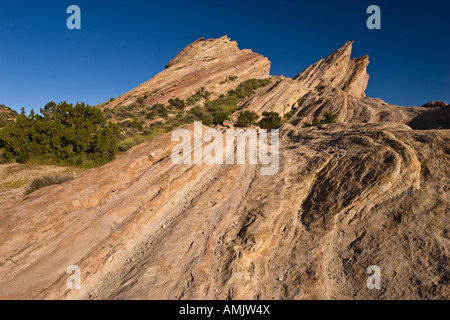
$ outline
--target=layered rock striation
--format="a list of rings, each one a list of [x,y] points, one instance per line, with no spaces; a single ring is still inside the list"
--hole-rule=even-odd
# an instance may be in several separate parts
[[[247,49],[240,50],[236,42],[225,36],[218,39],[199,39],[184,49],[171,61],[167,64],[166,69],[151,79],[132,90],[122,95],[106,106],[111,109],[127,106],[135,103],[139,97],[146,97],[145,104],[150,105],[158,103],[167,103],[169,99],[176,98],[187,99],[203,88],[217,96],[235,88],[241,82],[255,78],[269,78],[271,64],[268,59]]]
[[[279,171],[274,177],[260,175],[261,165],[186,165],[177,165],[170,159],[174,145],[170,133],[135,147],[103,167],[94,169],[71,181],[37,191],[12,208],[0,210],[0,299],[23,299],[448,299],[450,295],[448,283],[450,176],[450,131],[443,120],[442,130],[437,130],[433,116],[449,108],[442,106],[420,108],[392,106],[380,100],[365,97],[367,58],[350,59],[351,43],[347,43],[335,53],[308,68],[293,79],[273,76],[272,85],[259,89],[242,104],[242,108],[256,112],[275,111],[282,114],[294,108],[294,116],[280,128]],[[185,97],[201,86],[218,93],[227,91],[233,84],[221,83],[226,75],[236,74],[239,79],[268,76],[270,61],[250,51],[241,51],[225,37],[217,40],[197,41],[180,53],[161,74],[115,101],[116,105],[130,103],[141,93],[158,88],[160,92],[147,98],[162,101],[172,96]],[[302,124],[328,111],[338,113],[338,123],[306,128]],[[381,268],[382,290],[367,289],[367,267],[377,265]],[[67,289],[67,267],[78,265],[81,271],[81,290]],[[183,128],[193,132],[193,125],[187,125]]]

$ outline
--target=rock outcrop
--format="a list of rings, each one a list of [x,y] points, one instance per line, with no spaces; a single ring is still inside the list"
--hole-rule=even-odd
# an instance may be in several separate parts
[[[325,112],[332,112],[337,114],[337,121],[343,123],[366,123],[395,122],[408,125],[414,129],[441,129],[450,128],[449,117],[450,108],[446,108],[444,102],[431,102],[422,108],[414,107],[405,107],[388,104],[380,99],[366,97],[365,92],[368,82],[369,76],[367,72],[367,67],[369,63],[368,56],[351,59],[352,46],[353,42],[348,42],[333,53],[309,67],[292,79],[283,77],[272,77],[273,85],[260,89],[241,104],[242,110],[253,111],[261,115],[265,111],[274,111],[283,115],[295,109],[296,117],[291,121],[295,125],[301,125],[305,123],[311,123],[314,117],[323,118]],[[232,118],[237,119],[238,112]]]
[[[424,108],[439,108],[448,107],[449,105],[442,101],[433,101],[421,106]]]
[[[1,212],[0,254],[0,297],[5,298],[45,299],[293,299],[448,298],[448,243],[450,131],[416,132],[402,124],[375,124],[361,125],[337,124],[319,128],[303,128],[286,125],[282,128],[279,174],[272,176],[260,176],[258,165],[174,165],[169,156],[174,145],[169,134],[134,148],[111,163],[70,182],[38,191],[14,208]],[[366,289],[366,268],[376,264],[382,269],[383,291]],[[74,264],[81,268],[82,290],[68,290],[66,268]]]
[[[365,92],[368,82],[369,76],[366,69],[369,63],[368,56],[360,57],[362,58],[351,59],[352,47],[353,42],[348,42],[339,49],[325,58],[312,65],[292,79],[277,76],[275,85],[261,90],[242,104],[244,109],[256,112],[260,114],[265,111],[271,110],[283,115],[292,110],[302,108],[312,110],[303,104],[303,103],[308,94],[310,99],[316,93],[315,103],[326,96],[328,100],[342,100],[342,96],[350,100],[356,100],[365,98]],[[308,113],[303,115],[306,121],[312,119],[313,115]],[[337,108],[344,109],[352,108],[351,105],[344,105],[340,104]],[[340,121],[345,120],[352,123],[352,120],[346,117],[341,117]],[[378,109],[382,104],[387,105],[381,102],[373,106]],[[330,98],[332,94],[340,95],[338,97]],[[314,116],[318,116],[317,112]]]
[[[23,299],[450,299],[449,276],[450,130],[415,130],[406,124],[425,125],[435,120],[419,118],[445,108],[419,108],[394,106],[365,96],[367,58],[350,59],[351,43],[347,43],[335,53],[305,70],[294,79],[274,76],[272,85],[259,89],[242,104],[243,109],[284,113],[294,108],[294,116],[280,128],[280,168],[275,176],[260,175],[261,165],[175,165],[170,158],[171,152],[177,142],[172,142],[170,133],[133,148],[105,166],[92,170],[69,182],[39,190],[14,207],[0,210],[0,299]],[[240,80],[252,77],[267,77],[270,63],[264,58],[250,51],[241,51],[225,37],[217,40],[197,41],[178,55],[160,75],[115,101],[116,105],[130,103],[140,94],[154,88],[161,92],[148,98],[158,102],[171,96],[185,97],[193,93],[191,88],[204,87],[218,93],[227,91],[231,84],[219,84],[228,75],[237,75]],[[339,123],[307,128],[302,124],[327,111],[337,112]],[[367,268],[373,264],[381,268],[382,290],[368,290],[367,285]],[[81,271],[81,290],[68,290],[66,269],[72,265],[79,266]],[[192,125],[185,125],[185,129],[193,131]]]
[[[0,128],[4,127],[5,126],[9,123],[15,121],[18,115],[18,113],[10,108],[2,104],[0,104]]]
[[[199,39],[184,49],[167,65],[166,69],[148,81],[127,93],[119,97],[106,106],[111,109],[131,105],[140,97],[146,97],[145,104],[150,105],[158,103],[167,103],[169,99],[175,98],[186,99],[198,92],[202,87],[211,92],[216,96],[223,94],[235,88],[241,82],[254,78],[269,78],[271,64],[268,59],[247,49],[240,50],[236,42],[225,36],[218,39]]]
[[[329,86],[343,91],[353,96],[360,98],[365,97],[365,91],[368,83],[369,77],[366,69],[369,63],[368,56],[355,59],[351,59],[352,47],[353,42],[348,42],[326,58],[321,60],[309,67],[294,78],[296,80],[302,83],[305,88],[309,90],[322,86]]]

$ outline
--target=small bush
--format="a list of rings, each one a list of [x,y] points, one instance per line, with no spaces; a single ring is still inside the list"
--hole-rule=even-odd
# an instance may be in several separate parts
[[[230,83],[231,82],[235,81],[238,77],[236,76],[227,76],[220,84]]]
[[[324,123],[327,124],[332,123],[336,123],[336,121],[337,115],[330,112],[327,112],[323,115],[325,116]]]
[[[171,99],[168,101],[170,106],[175,108],[178,109],[182,110],[186,107],[186,103],[182,100],[178,98],[174,98],[176,99]]]
[[[324,116],[325,118],[321,120],[319,118],[315,117],[313,119],[312,123],[306,124],[305,123],[305,127],[319,126],[325,124],[336,123],[336,121],[337,115],[330,112],[325,112]]]
[[[292,117],[294,114],[294,110],[292,110],[290,111],[284,115],[283,120],[282,122],[285,123],[289,121]]]
[[[235,127],[248,127],[255,124],[260,117],[258,114],[252,111],[251,111],[245,110],[247,111],[240,112],[239,116],[235,125],[237,126]]]
[[[219,111],[217,112],[216,112],[213,118],[213,124],[218,125],[222,125],[224,121],[229,120],[228,114],[224,112]]]
[[[45,187],[58,184],[61,184],[72,179],[73,179],[73,177],[69,175],[65,174],[48,174],[41,178],[34,179],[31,183],[25,194],[27,195]]]
[[[210,95],[211,95],[211,92],[207,91],[203,86],[199,91],[192,96],[187,99],[187,105],[189,105],[191,106],[202,99],[208,100]]]
[[[187,112],[186,117],[187,118],[185,118],[187,122],[201,121],[203,125],[207,126],[211,126],[213,123],[213,115],[208,112],[203,108],[199,107],[201,106],[196,106]]]
[[[125,121],[120,123],[120,127],[123,129],[127,129],[128,128],[133,129],[137,129],[138,131],[142,131],[143,129],[143,124],[135,117],[133,117],[133,120],[129,121],[131,120]]]
[[[117,116],[118,116],[119,119],[124,119],[133,117],[133,113],[131,111],[124,109],[126,108],[121,108],[118,112]]]
[[[25,164],[30,158],[29,154],[27,153],[20,153],[16,158],[16,162],[20,164]]]
[[[0,149],[0,164],[6,163],[8,161],[5,149]]]
[[[145,101],[145,98],[141,96],[142,97],[138,97],[136,101],[137,101],[138,104],[143,105]]]
[[[135,143],[134,139],[126,139],[128,140],[124,140],[119,143],[119,151],[124,152],[128,151],[130,149],[136,145],[136,141]]]
[[[235,96],[240,99],[242,99],[246,98],[252,94],[259,88],[269,85],[272,81],[269,79],[251,79],[246,81],[245,81],[238,85],[236,89],[234,90],[229,91],[228,94],[231,95]]]
[[[147,112],[145,116],[146,118],[150,120],[154,120],[156,118],[157,114],[158,113],[154,110],[150,110],[152,111]]]
[[[258,123],[259,126],[264,129],[269,130],[274,129],[281,125],[282,124],[282,120],[279,114],[275,112],[264,112],[263,115],[264,118],[260,121]]]
[[[140,131],[144,130],[143,129],[143,124],[136,118],[135,118],[130,122],[129,123],[129,127],[134,128]]]
[[[156,104],[152,106],[151,110],[156,112],[157,116],[167,119],[168,117],[168,111],[165,106],[166,105],[160,104]]]

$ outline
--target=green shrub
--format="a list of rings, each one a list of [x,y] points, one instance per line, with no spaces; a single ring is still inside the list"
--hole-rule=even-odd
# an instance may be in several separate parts
[[[325,112],[324,117],[325,117],[324,122],[326,124],[336,123],[336,121],[337,115],[330,112]]]
[[[121,108],[120,110],[119,108],[117,115],[118,119],[122,119],[131,118],[133,117],[133,113],[125,108]]]
[[[260,121],[258,123],[259,126],[264,129],[269,130],[274,129],[281,125],[282,124],[282,120],[279,114],[275,112],[263,112],[263,116],[264,118]]]
[[[230,115],[238,109],[238,104],[242,99],[246,98],[252,94],[257,89],[263,86],[265,86],[271,83],[271,79],[252,79],[245,81],[238,85],[235,90],[231,90],[225,95],[221,95],[215,100],[206,102],[205,107],[209,113],[213,115],[213,119],[214,124],[221,124]]]
[[[138,97],[136,101],[137,101],[138,104],[143,105],[145,101],[145,98],[141,96],[142,97]]]
[[[258,114],[252,111],[251,111],[245,110],[247,111],[240,112],[239,116],[236,122],[236,127],[250,127],[250,126],[255,124],[260,117]]]
[[[168,101],[170,106],[177,109],[181,109],[181,110],[185,108],[186,107],[186,103],[182,100],[178,98],[174,98],[176,99],[171,99]]]
[[[143,125],[137,118],[133,118],[133,120],[132,121],[128,121],[124,122],[121,123],[123,127],[128,128],[134,128],[138,130],[138,131],[142,131],[143,129]]]
[[[213,118],[213,124],[216,125],[222,125],[224,121],[229,120],[229,117],[227,113],[221,111],[217,111],[219,112],[216,112]]]
[[[145,116],[147,118],[145,119],[154,120],[157,116],[157,112],[154,110],[150,110],[152,111],[147,112]]]
[[[9,124],[0,131],[0,149],[4,149],[4,154],[7,160],[15,159],[19,162],[25,162],[31,158],[41,159],[48,158],[70,163],[76,158],[83,154],[88,159],[99,163],[111,160],[118,149],[118,141],[119,129],[117,125],[112,123],[107,123],[100,109],[83,104],[74,105],[63,102],[59,104],[50,101],[41,111],[41,115],[36,115],[32,109],[30,116],[26,116],[24,111],[17,117],[16,122]]]
[[[6,163],[8,160],[6,153],[6,150],[2,149],[0,149],[0,164]]]
[[[210,126],[213,124],[213,115],[205,110],[205,109],[199,106],[196,106],[187,112],[185,119],[188,122],[201,121],[203,125]]]
[[[48,174],[41,178],[34,179],[31,183],[25,194],[27,195],[45,187],[58,184],[61,184],[72,179],[73,179],[73,177],[69,175],[65,174]]]
[[[236,76],[227,76],[220,84],[230,83],[231,82],[235,81],[238,77]]]
[[[290,111],[284,115],[282,122],[284,123],[288,121],[289,121],[290,117],[291,119],[294,114],[294,110],[292,110]]]
[[[191,106],[193,105],[202,99],[208,100],[210,95],[211,95],[211,92],[207,91],[203,86],[199,91],[192,96],[188,98],[186,103]]]
[[[252,94],[254,93],[254,91],[261,87],[267,86],[271,83],[271,79],[252,79],[245,81],[238,85],[236,89],[228,92],[229,95],[233,95],[237,97],[238,99],[242,99],[246,98]]]
[[[324,116],[325,118],[321,120],[319,118],[315,117],[313,119],[312,123],[306,124],[305,123],[305,127],[319,126],[325,124],[336,123],[336,121],[337,115],[330,112],[325,112]]]
[[[151,110],[156,112],[157,116],[167,119],[168,117],[168,111],[165,105],[161,104],[156,104],[151,107]]]
[[[20,153],[16,158],[16,162],[20,164],[24,164],[28,162],[30,158],[30,157],[28,153]]]

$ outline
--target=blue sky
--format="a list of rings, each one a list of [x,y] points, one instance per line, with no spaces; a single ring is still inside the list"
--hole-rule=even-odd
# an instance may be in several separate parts
[[[371,62],[368,70],[371,77],[366,95],[400,105],[421,105],[432,100],[450,101],[450,54],[449,34],[450,2],[446,0],[411,1],[346,0],[342,1],[326,0],[306,1],[299,0],[255,1],[132,1],[59,0],[49,1],[0,0],[0,102],[17,110],[23,107],[28,111],[33,108],[37,111],[49,101],[83,102],[96,104],[118,96],[146,81],[164,69],[165,65],[184,47],[200,37],[215,38],[225,35],[237,41],[241,49],[248,48],[269,58],[272,62],[272,74],[293,77],[308,66],[331,53],[347,41],[354,40],[354,57],[369,54]],[[382,30],[368,30],[366,8],[372,4],[380,5],[382,17]],[[67,30],[67,7],[73,3],[81,8],[82,30]]]

